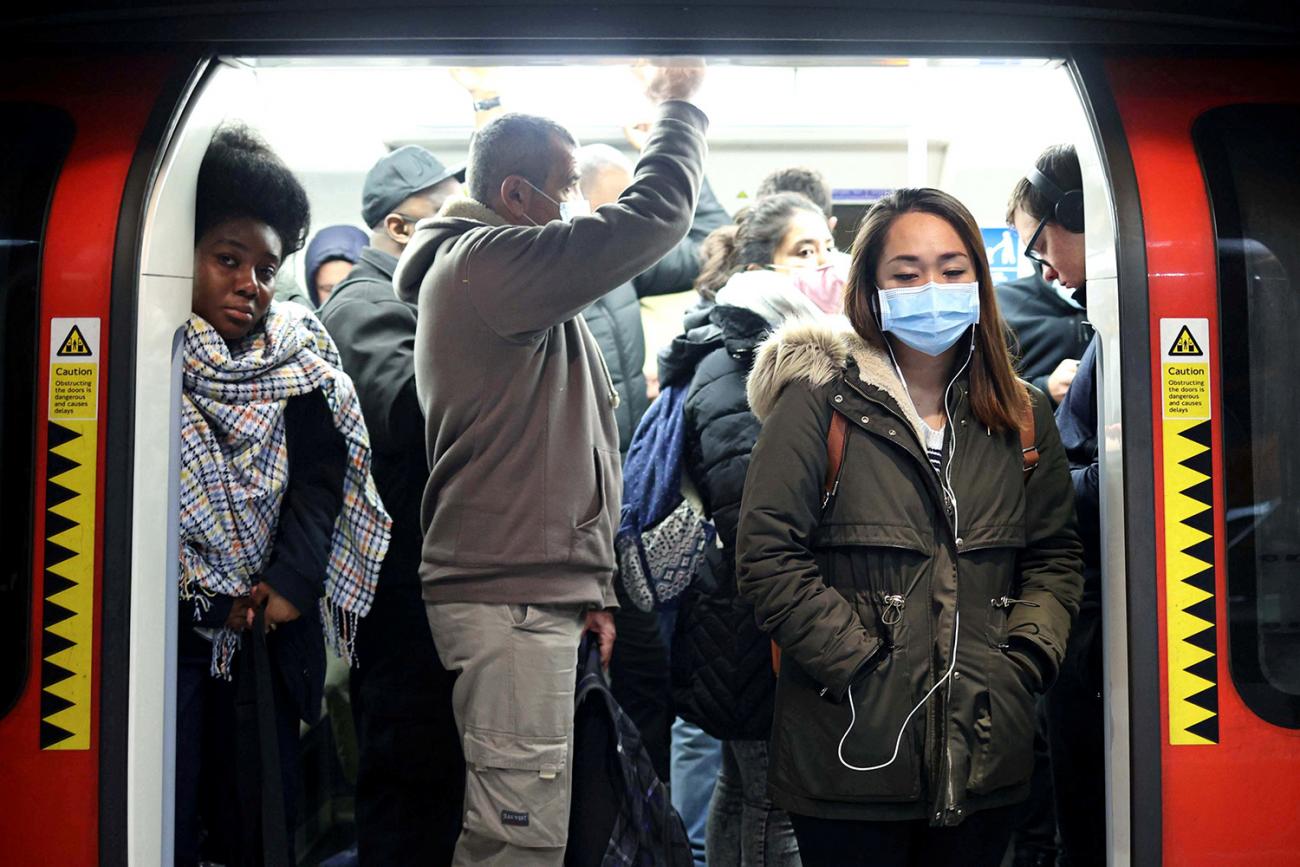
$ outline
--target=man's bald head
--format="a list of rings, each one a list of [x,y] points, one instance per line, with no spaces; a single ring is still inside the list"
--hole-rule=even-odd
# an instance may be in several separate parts
[[[616,201],[632,180],[633,165],[630,159],[619,150],[607,144],[592,144],[579,149],[577,153],[577,165],[582,193],[593,209]]]

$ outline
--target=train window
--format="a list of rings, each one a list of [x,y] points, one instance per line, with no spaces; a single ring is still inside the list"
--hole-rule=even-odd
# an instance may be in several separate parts
[[[1227,575],[1230,669],[1239,694],[1257,715],[1277,725],[1300,729],[1300,537],[1300,452],[1295,447],[1300,408],[1300,178],[1295,169],[1295,153],[1300,144],[1300,106],[1255,105],[1220,108],[1200,117],[1193,132],[1211,198],[1217,242],[1222,349],[1223,442],[1226,465]]]
[[[24,104],[0,104],[6,132],[0,139],[0,491],[0,548],[6,555],[0,558],[0,715],[6,713],[18,700],[30,667],[33,509],[35,432],[35,387],[37,374],[40,252],[46,215],[59,169],[73,139],[73,122],[64,112],[47,106]]]

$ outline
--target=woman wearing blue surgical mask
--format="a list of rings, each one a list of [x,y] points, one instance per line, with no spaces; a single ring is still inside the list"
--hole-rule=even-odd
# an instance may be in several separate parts
[[[707,814],[707,863],[712,867],[799,864],[790,818],[773,806],[767,794],[767,742],[775,684],[771,669],[770,641],[756,628],[752,606],[736,594],[734,571],[736,521],[751,449],[759,433],[759,424],[748,408],[744,384],[757,347],[769,333],[790,321],[818,321],[827,317],[817,299],[837,312],[842,310],[843,281],[829,271],[836,254],[825,215],[801,194],[783,193],[761,198],[737,218],[737,225],[717,230],[704,243],[705,261],[696,285],[706,304],[687,315],[686,330],[660,358],[661,387],[686,387],[684,432],[687,475],[718,531],[716,548],[708,554],[710,580],[692,586],[679,610],[672,651],[674,696],[678,716],[722,741],[720,769]],[[683,802],[688,825],[699,823],[688,803]],[[680,788],[691,789],[690,779],[682,779]]]
[[[979,228],[962,203],[935,189],[908,189],[887,196],[867,213],[855,241],[845,299],[851,331],[817,323],[789,325],[760,347],[747,383],[750,405],[764,424],[749,466],[737,537],[737,584],[782,652],[770,748],[769,780],[773,802],[791,815],[804,865],[999,865],[1005,852],[1018,805],[1027,796],[1033,760],[1034,701],[1055,677],[1081,593],[1081,563],[1068,468],[1046,397],[1013,376]]]

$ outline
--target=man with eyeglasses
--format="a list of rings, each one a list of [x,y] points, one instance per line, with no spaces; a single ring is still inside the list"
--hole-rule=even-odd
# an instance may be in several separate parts
[[[1051,397],[1054,404],[1060,405],[1078,370],[1081,352],[1091,337],[1091,328],[1086,325],[1085,254],[1082,229],[1082,197],[1077,157],[1071,145],[1059,145],[1046,149],[1037,162],[1047,170],[1036,168],[1017,184],[1008,206],[1007,221],[1026,242],[1023,254],[1035,264],[1035,274],[999,287],[999,300],[1002,313],[1017,335],[1022,374]],[[1061,187],[1051,181],[1054,171],[1074,196],[1066,197]],[[1066,203],[1059,216],[1056,212],[1058,200]]]
[[[1080,534],[1085,546],[1084,595],[1057,681],[1047,695],[1047,718],[1058,826],[1063,847],[1060,863],[1078,867],[1106,864],[1104,711],[1102,695],[1101,567],[1098,473],[1096,363],[1098,339],[1093,335],[1056,413],[1057,425],[1070,462]],[[1059,145],[1048,148],[1012,192],[1010,209],[1013,224],[1027,241],[1024,254],[1041,265],[1044,280],[1059,282],[1081,306],[1086,305],[1084,210],[1081,168],[1073,145]]]
[[[459,191],[463,169],[446,167],[428,150],[414,145],[398,148],[378,161],[365,176],[361,215],[370,232],[369,244],[360,250],[360,259],[317,313],[338,346],[344,367],[356,385],[373,448],[373,474],[380,494],[393,519],[392,538],[379,578],[375,602],[357,639],[358,666],[350,672],[349,692],[359,745],[355,803],[358,850],[361,864],[448,864],[460,830],[464,765],[451,705],[453,677],[440,666],[425,615],[418,575],[422,537],[418,514],[428,469],[424,444],[424,420],[415,391],[414,354],[416,307],[397,298],[391,281],[399,259],[418,221],[436,215],[446,199]]]

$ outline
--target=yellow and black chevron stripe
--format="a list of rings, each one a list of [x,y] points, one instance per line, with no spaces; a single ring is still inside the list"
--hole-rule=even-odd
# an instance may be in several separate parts
[[[1217,628],[1215,550],[1215,518],[1210,420],[1174,420],[1166,419],[1163,424],[1167,650],[1170,738],[1171,745],[1205,745],[1219,742],[1217,675]]]
[[[97,424],[96,420],[48,422],[41,671],[40,748],[44,750],[84,750],[90,747],[90,691],[92,658]]]

